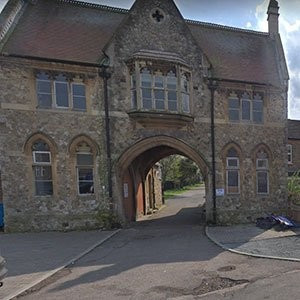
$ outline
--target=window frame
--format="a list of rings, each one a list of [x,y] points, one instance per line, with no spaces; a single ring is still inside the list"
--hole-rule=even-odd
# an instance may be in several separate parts
[[[231,92],[229,96],[227,98],[227,107],[228,105],[227,115],[228,121],[231,123],[240,123],[262,125],[264,122],[264,101],[260,94],[256,93],[252,93],[252,95],[246,92],[239,96],[236,92]],[[248,103],[249,109],[249,118],[244,118],[243,114],[247,111],[243,109],[243,103]],[[262,110],[260,110],[254,109],[254,102],[260,102],[262,106]],[[238,107],[231,107],[230,102],[230,100],[234,100],[238,101]],[[238,118],[239,119],[232,119],[231,116],[231,112],[237,112]],[[260,113],[261,119],[261,121],[254,120],[254,115]]]
[[[71,95],[72,109],[76,111],[86,111],[87,109],[86,92],[86,85],[84,83],[80,82],[73,82],[75,81],[71,82],[70,86],[71,90]],[[77,97],[84,98],[85,105],[85,109],[75,108],[74,105],[74,97]],[[79,95],[74,96],[73,90],[73,86],[76,85],[85,87],[84,88],[84,94],[86,95],[82,96],[77,96]]]
[[[287,150],[288,154],[287,152],[288,158],[288,164],[291,165],[293,164],[293,148],[292,144],[287,144]]]
[[[33,163],[36,164],[44,164],[42,165],[46,164],[51,165],[51,152],[49,151],[34,151],[36,150],[32,151],[33,157]],[[36,156],[37,152],[39,154],[48,154],[49,156],[49,162],[40,162],[36,160]]]
[[[240,186],[240,160],[239,156],[229,156],[228,153],[231,148],[227,151],[226,160],[226,194],[229,195],[239,195],[241,191]],[[237,192],[233,192],[229,191],[229,172],[237,172],[237,177],[238,183],[236,187],[237,187]],[[235,160],[236,162],[236,166],[230,166],[229,161],[231,160]],[[235,148],[233,149],[237,152]]]
[[[92,152],[87,152],[79,151],[75,153],[76,161],[76,176],[77,194],[79,196],[90,196],[95,194],[95,182],[94,177],[95,179],[95,173],[94,160],[95,160],[94,156]],[[93,165],[79,165],[78,163],[78,159],[77,155],[80,154],[87,155],[91,155],[93,160]],[[91,169],[93,178],[92,180],[81,180],[80,182],[79,175],[79,171],[81,168],[84,169]],[[80,187],[79,183],[82,182],[92,182],[93,184],[93,193],[80,193]]]
[[[51,109],[53,106],[53,89],[52,80],[50,79],[41,79],[37,77],[35,78],[36,82],[36,92],[38,108],[40,106],[39,97],[40,93],[42,95],[46,95],[50,96],[51,100],[51,105],[49,106],[42,106],[39,108],[44,109]],[[46,82],[50,84],[50,93],[39,92],[39,82]]]
[[[31,148],[32,156],[32,168],[33,174],[34,192],[34,196],[37,197],[52,197],[54,194],[54,187],[53,170],[52,161],[51,154],[52,156],[51,150],[47,151],[33,150]],[[37,177],[36,171],[38,167],[41,168],[46,167],[50,167],[51,180],[38,180]],[[37,183],[39,182],[51,182],[51,194],[39,194],[38,192]],[[48,154],[49,160],[48,162],[41,162],[36,160],[36,155],[37,153],[46,154]],[[32,148],[34,146],[33,145],[39,141],[40,140],[35,140],[32,144]],[[43,142],[49,146],[48,143],[43,140]]]
[[[258,153],[257,151],[256,158],[256,191],[257,195],[264,196],[269,195],[270,191],[269,180],[269,158],[267,157],[262,157],[264,158],[258,157]],[[266,183],[267,191],[263,192],[259,192],[259,173],[266,174]],[[265,166],[259,166],[259,161],[265,161]],[[266,155],[268,154],[264,151],[264,152]]]
[[[153,112],[180,114],[186,114],[190,115],[192,112],[192,94],[191,96],[192,86],[191,71],[186,67],[184,67],[175,63],[162,64],[154,62],[150,65],[141,63],[141,62],[137,60],[133,62],[129,72],[130,80],[130,95],[131,109],[132,111]],[[184,93],[188,95],[187,104],[183,105],[183,93],[181,85],[181,75],[186,74],[188,89],[188,93]],[[151,86],[143,86],[142,73],[144,69],[148,70],[151,77]],[[151,108],[144,105],[144,99],[150,103],[150,98],[143,98],[143,89],[151,89]],[[173,82],[174,88],[170,87],[168,84],[169,72],[173,72],[174,76]],[[163,87],[156,85],[156,77],[162,77]],[[164,95],[164,99],[156,98],[157,93],[160,93]],[[133,80],[134,76],[136,79],[136,87],[134,87]],[[184,107],[189,109],[187,111]]]
[[[37,106],[36,106],[38,110],[47,109],[47,110],[51,109],[55,109],[65,111],[70,111],[87,112],[88,108],[87,95],[86,90],[87,92],[87,85],[82,81],[76,80],[78,79],[73,80],[69,80],[66,75],[62,72],[58,74],[53,75],[49,75],[47,71],[39,70],[36,74],[35,78],[36,84],[36,96]],[[78,97],[84,98],[85,102],[85,109],[75,108],[74,106],[74,102],[73,85],[80,85],[84,86],[85,92],[85,96],[75,96]],[[57,93],[57,88],[56,84],[65,84],[67,88],[67,96],[68,106],[62,106],[58,105],[57,100],[58,102]],[[39,93],[38,88],[39,81],[42,82],[46,82],[50,83],[51,93]],[[39,94],[43,94],[50,95],[51,101],[51,106],[44,106],[40,105]],[[39,74],[46,74],[48,77],[48,79],[42,79],[38,78]],[[55,79],[60,76],[63,76],[67,79],[64,81]]]

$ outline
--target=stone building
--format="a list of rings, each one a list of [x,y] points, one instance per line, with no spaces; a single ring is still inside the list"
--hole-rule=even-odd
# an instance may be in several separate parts
[[[252,221],[266,211],[281,212],[286,211],[287,139],[287,103],[288,73],[278,28],[278,2],[271,0],[268,9],[269,32],[264,33],[189,20],[185,20],[172,0],[136,0],[131,9],[127,10],[69,0],[9,0],[0,16],[0,98],[1,106],[0,129],[0,160],[3,199],[5,215],[5,230],[10,231],[41,230],[56,230],[97,227],[97,212],[107,208],[116,212],[123,221],[134,220],[146,211],[147,175],[157,161],[169,155],[178,154],[191,158],[199,167],[205,177],[207,221],[223,224]]]
[[[300,121],[298,120],[288,120],[288,146],[287,144],[288,150],[288,172],[289,176],[290,176],[300,171]]]

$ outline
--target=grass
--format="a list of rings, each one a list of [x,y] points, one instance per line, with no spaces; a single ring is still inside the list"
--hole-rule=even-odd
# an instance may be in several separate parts
[[[196,185],[191,185],[183,187],[179,189],[165,190],[163,194],[165,200],[184,193],[184,192],[200,187],[205,185],[203,184],[194,184]]]

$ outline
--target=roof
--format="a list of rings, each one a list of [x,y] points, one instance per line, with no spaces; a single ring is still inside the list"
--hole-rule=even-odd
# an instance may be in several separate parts
[[[275,42],[269,38],[269,34],[254,31],[244,30],[223,26],[198,22],[190,22],[189,26],[200,47],[208,57],[213,66],[215,77],[243,81],[256,82],[268,84],[280,82],[276,63]]]
[[[291,139],[300,139],[300,120],[288,120],[288,138]]]
[[[102,50],[108,42],[119,25],[124,19],[128,10],[70,0],[45,0],[41,1],[32,1],[37,4],[28,3],[26,8],[17,25],[9,37],[2,50],[5,54],[45,58],[56,60],[65,60],[95,64],[100,60]],[[276,85],[279,81],[279,77],[276,62],[275,43],[268,34],[218,25],[186,20],[186,22],[199,46],[208,57],[213,66],[214,76],[219,78]]]
[[[101,55],[101,51],[109,40],[119,24],[123,19],[125,15],[123,9],[115,9],[104,6],[90,4],[74,1],[44,0],[32,4],[28,3],[26,8],[17,25],[4,46],[1,52],[16,55],[29,56],[60,60],[65,60],[90,63],[97,63]]]

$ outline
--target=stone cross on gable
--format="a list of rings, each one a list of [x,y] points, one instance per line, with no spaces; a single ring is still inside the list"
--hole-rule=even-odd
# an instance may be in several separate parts
[[[161,11],[157,10],[156,9],[155,13],[152,14],[152,16],[155,20],[156,19],[157,22],[162,22],[160,21],[164,19],[164,15],[159,12]]]

